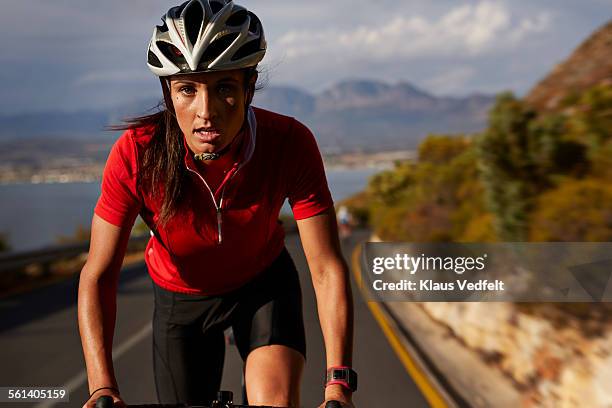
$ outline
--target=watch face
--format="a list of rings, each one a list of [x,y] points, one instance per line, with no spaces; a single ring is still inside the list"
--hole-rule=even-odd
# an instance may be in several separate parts
[[[327,371],[326,376],[326,384],[332,381],[336,381],[340,384],[348,388],[352,391],[356,391],[357,387],[357,373],[353,370],[349,368],[332,368]]]

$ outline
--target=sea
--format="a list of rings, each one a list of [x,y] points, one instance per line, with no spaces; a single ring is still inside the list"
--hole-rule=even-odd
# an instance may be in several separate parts
[[[74,235],[78,228],[89,229],[94,208],[100,192],[100,182],[90,183],[23,184],[0,185],[0,232],[8,241],[11,251],[28,251],[56,245],[61,237],[69,237]],[[381,170],[370,168],[359,169],[327,170],[328,183],[335,202],[363,190],[367,185],[369,177]],[[282,212],[290,214],[290,208],[286,202]]]

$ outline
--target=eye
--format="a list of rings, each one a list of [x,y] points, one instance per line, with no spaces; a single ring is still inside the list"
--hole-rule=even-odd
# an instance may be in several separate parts
[[[180,93],[186,96],[190,96],[195,94],[195,88],[192,86],[185,85],[180,87],[179,90]]]
[[[235,92],[235,88],[233,85],[227,84],[222,84],[217,87],[219,94],[224,95],[224,96],[231,95]]]

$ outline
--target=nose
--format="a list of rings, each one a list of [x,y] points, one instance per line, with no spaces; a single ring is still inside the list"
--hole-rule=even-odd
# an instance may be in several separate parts
[[[210,94],[207,90],[203,90],[199,92],[197,100],[196,113],[197,117],[206,121],[209,121],[217,117],[217,110],[215,106],[214,102]]]

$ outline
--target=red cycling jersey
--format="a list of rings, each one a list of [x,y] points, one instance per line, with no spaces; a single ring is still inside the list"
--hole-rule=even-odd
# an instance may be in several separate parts
[[[190,177],[186,195],[189,210],[182,211],[171,219],[166,226],[155,230],[156,238],[151,239],[146,247],[145,258],[152,279],[160,286],[171,291],[203,295],[216,295],[234,290],[251,280],[274,261],[284,246],[284,232],[277,219],[284,200],[288,198],[296,220],[314,216],[334,206],[327,184],[321,157],[313,135],[304,125],[292,118],[253,107],[249,112],[250,131],[245,131],[238,160],[227,174],[219,187],[211,191],[206,182],[206,174],[195,165],[192,152],[188,149],[184,161]],[[131,227],[138,213],[149,226],[156,226],[161,202],[142,192],[138,182],[138,176],[143,154],[154,133],[152,126],[127,130],[117,141],[111,151],[104,170],[101,194],[94,212],[109,223],[122,227]]]

